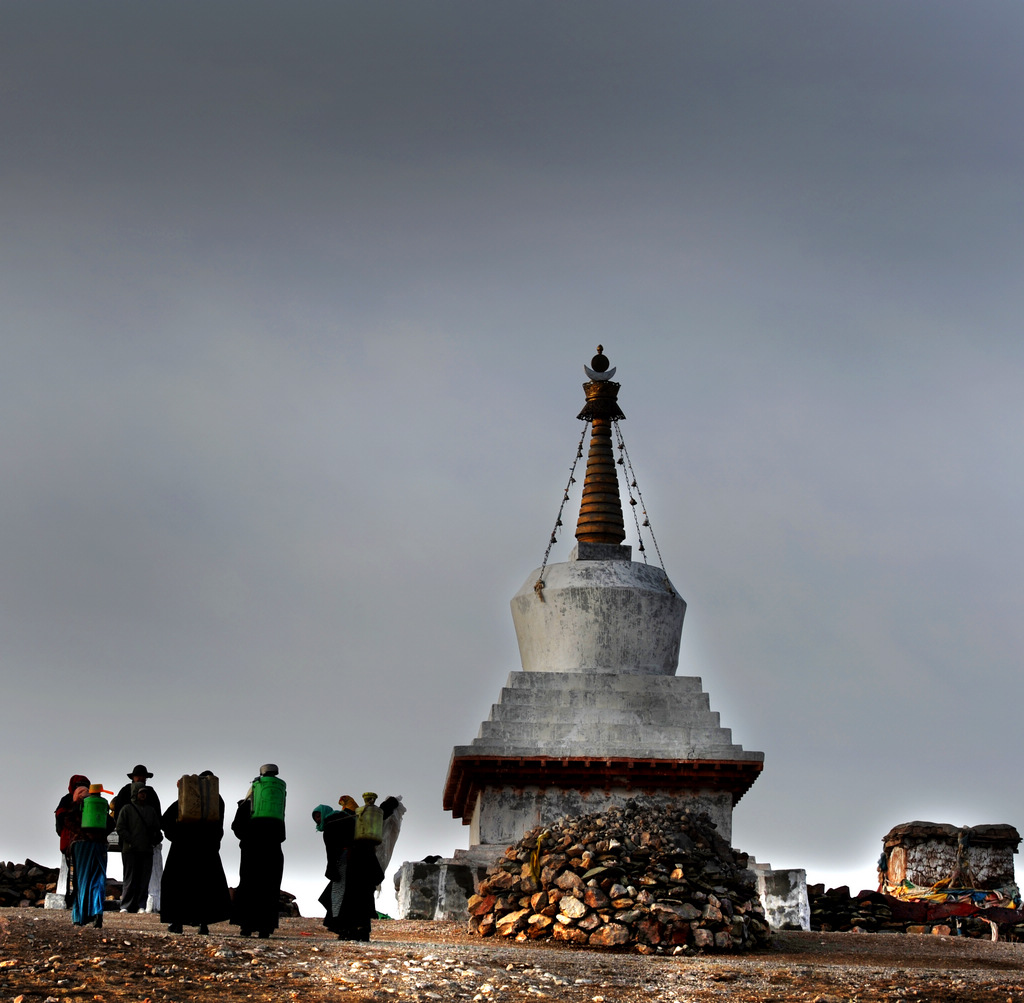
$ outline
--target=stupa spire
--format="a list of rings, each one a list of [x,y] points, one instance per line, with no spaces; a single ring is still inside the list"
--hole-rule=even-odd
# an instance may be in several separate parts
[[[612,439],[612,421],[626,418],[616,402],[620,384],[611,381],[614,371],[599,344],[589,367],[583,366],[590,381],[583,385],[587,402],[577,418],[591,423],[591,436],[579,516],[575,535],[578,542],[617,545],[621,544],[625,537],[624,523]]]

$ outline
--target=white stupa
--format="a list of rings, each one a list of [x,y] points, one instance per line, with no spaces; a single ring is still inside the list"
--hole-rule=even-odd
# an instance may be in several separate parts
[[[475,739],[453,750],[444,792],[443,806],[470,827],[470,850],[456,851],[456,860],[480,864],[493,861],[536,824],[550,824],[563,816],[598,811],[628,799],[664,805],[681,803],[707,811],[726,840],[731,840],[733,806],[755,781],[763,766],[763,753],[744,751],[721,725],[698,678],[676,676],[685,605],[662,569],[632,559],[632,548],[622,544],[625,535],[612,435],[623,415],[617,403],[618,385],[600,346],[587,372],[586,405],[578,417],[591,425],[591,435],[575,548],[567,562],[534,570],[511,602],[523,669],[512,672]]]

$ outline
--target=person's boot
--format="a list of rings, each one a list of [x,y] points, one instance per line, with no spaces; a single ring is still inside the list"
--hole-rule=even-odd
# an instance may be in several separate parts
[[[96,928],[102,928],[103,924],[103,916],[102,912],[97,914],[93,921],[92,925]]]
[[[209,935],[209,930],[208,925],[205,923],[201,923],[198,929],[198,935]]]
[[[168,927],[168,932],[175,934],[181,934],[183,931],[183,927],[181,923],[171,923]]]

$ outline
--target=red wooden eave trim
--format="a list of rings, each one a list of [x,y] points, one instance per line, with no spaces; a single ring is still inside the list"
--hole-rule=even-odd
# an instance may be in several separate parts
[[[734,806],[753,784],[763,768],[763,763],[755,760],[675,760],[628,758],[521,756],[452,756],[443,796],[443,807],[468,824],[481,790],[487,786],[540,787],[558,787],[577,790],[618,787],[646,790],[683,790],[692,789],[730,792]]]

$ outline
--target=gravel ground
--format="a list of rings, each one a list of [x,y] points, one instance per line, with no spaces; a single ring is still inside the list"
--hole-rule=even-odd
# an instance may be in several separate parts
[[[226,1003],[269,1003],[273,1001],[408,1001],[463,1000],[514,1003],[547,999],[575,1003],[722,1001],[745,1003],[912,1001],[1024,1003],[1024,945],[927,936],[776,933],[772,950],[758,955],[683,957],[642,956],[536,943],[520,944],[470,937],[461,926],[446,923],[387,921],[376,922],[369,945],[334,941],[316,919],[287,919],[271,940],[242,940],[228,924],[215,925],[208,936],[168,934],[155,916],[107,913],[103,930],[72,927],[67,913],[32,909],[0,909],[0,1003],[151,1003],[217,999]]]

